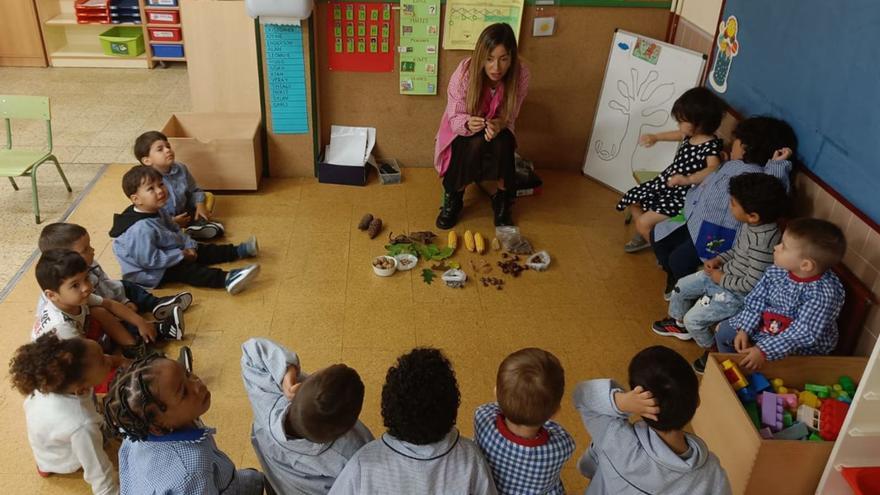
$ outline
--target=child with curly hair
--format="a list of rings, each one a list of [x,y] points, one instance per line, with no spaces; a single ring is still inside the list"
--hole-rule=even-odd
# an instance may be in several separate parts
[[[382,392],[381,410],[384,424],[388,431],[380,438],[365,445],[348,461],[330,491],[330,495],[373,493],[391,494],[404,493],[433,493],[493,495],[497,493],[489,467],[477,446],[471,440],[461,436],[455,425],[460,395],[452,365],[439,349],[417,348],[399,357],[396,364],[388,370]]]
[[[53,473],[72,473],[83,468],[83,476],[95,495],[110,495],[119,493],[111,462],[103,449],[102,420],[95,407],[93,388],[104,381],[108,373],[123,362],[122,357],[105,355],[97,341],[81,338],[61,339],[52,331],[17,349],[10,363],[9,372],[13,387],[25,396],[24,406],[28,437],[40,476],[46,477]]]
[[[123,493],[139,494],[154,493],[263,495],[264,479],[259,471],[248,469],[236,470],[234,463],[217,446],[213,438],[215,430],[204,426],[200,418],[211,406],[211,394],[203,382],[194,374],[187,372],[183,364],[153,353],[119,370],[104,401],[104,416],[108,433],[124,438],[119,453],[120,484]]]

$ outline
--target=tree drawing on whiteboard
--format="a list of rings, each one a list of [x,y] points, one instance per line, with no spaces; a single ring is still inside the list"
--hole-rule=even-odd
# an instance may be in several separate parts
[[[633,150],[633,157],[638,149],[638,140],[645,127],[661,127],[670,119],[669,111],[665,108],[668,101],[673,97],[675,90],[674,82],[662,83],[658,81],[659,73],[655,70],[651,70],[643,79],[637,68],[630,68],[631,81],[618,80],[616,86],[620,98],[612,99],[608,104],[609,108],[620,113],[626,119],[621,121],[620,138],[614,142],[607,143],[599,139],[594,144],[598,157],[605,161],[610,161],[615,159],[623,149]]]

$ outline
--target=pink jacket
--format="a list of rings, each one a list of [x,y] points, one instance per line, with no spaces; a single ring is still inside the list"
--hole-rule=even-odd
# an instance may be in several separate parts
[[[451,155],[451,145],[456,136],[470,136],[474,134],[465,127],[469,115],[466,104],[469,76],[470,57],[461,61],[450,79],[447,90],[448,99],[446,109],[441,119],[435,142],[434,165],[440,176],[444,176],[449,166]],[[485,86],[479,114],[488,119],[496,118],[501,111],[504,100],[504,87],[500,85],[494,96],[490,95],[489,88]],[[527,93],[530,75],[529,71],[525,65],[520,64],[517,101],[512,115],[508,116],[508,128],[514,132],[516,118]]]

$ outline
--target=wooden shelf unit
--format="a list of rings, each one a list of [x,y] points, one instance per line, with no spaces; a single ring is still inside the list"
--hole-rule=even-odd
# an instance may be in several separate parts
[[[178,1],[178,6],[151,6],[146,4],[146,0],[139,0],[141,8],[141,18],[143,23],[144,39],[146,51],[148,55],[153,61],[162,62],[186,62],[185,34],[182,28],[182,21],[177,24],[155,23],[148,23],[146,9],[161,11],[177,11],[180,18],[183,14]],[[154,41],[150,40],[148,28],[177,28],[181,30],[181,40],[172,42],[170,41]],[[165,57],[153,56],[152,51],[152,45],[178,45],[183,46],[184,53],[184,57]]]
[[[175,11],[180,11],[180,7],[146,6],[146,0],[138,0],[142,23],[101,24],[97,23],[81,24],[77,22],[74,7],[74,0],[35,0],[40,27],[50,67],[140,68],[153,68],[157,62],[186,62],[186,57],[153,57],[151,45],[184,44],[184,39],[178,42],[150,41],[148,28],[168,27],[181,28],[181,24],[148,24],[145,9]],[[143,34],[145,53],[136,57],[121,57],[104,55],[98,35],[103,32],[117,26],[141,27]]]

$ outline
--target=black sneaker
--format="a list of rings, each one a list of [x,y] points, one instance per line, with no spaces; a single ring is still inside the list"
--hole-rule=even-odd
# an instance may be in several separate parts
[[[157,331],[160,337],[166,340],[182,340],[184,336],[185,326],[182,311],[179,307],[176,306],[172,308],[170,317],[162,321],[156,323]]]
[[[225,287],[228,292],[233,295],[240,293],[243,290],[253,281],[259,273],[261,267],[257,264],[252,264],[240,269],[234,269],[229,272],[226,278]]]
[[[182,364],[188,373],[192,373],[193,369],[193,358],[192,353],[190,348],[186,346],[182,346],[179,351],[177,361]]]
[[[122,354],[125,358],[133,360],[137,360],[147,355],[148,351],[146,344],[140,339],[138,339],[138,342],[132,345],[126,346],[121,346],[121,350]]]
[[[669,318],[654,322],[651,329],[657,334],[663,336],[671,336],[683,340],[691,340],[693,337],[685,328],[679,325],[674,318]]]
[[[185,228],[185,232],[194,239],[201,240],[206,240],[215,238],[224,235],[224,229],[223,225],[217,222],[212,222],[201,220],[191,223],[189,226]]]
[[[709,351],[705,351],[703,355],[695,360],[692,364],[694,371],[699,375],[703,375],[704,373],[707,362],[708,361]]]
[[[176,307],[180,309],[181,312],[185,311],[192,304],[193,298],[192,293],[184,291],[172,296],[162,297],[153,309],[152,312],[157,321],[163,321],[172,316],[172,309]]]

